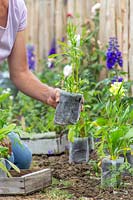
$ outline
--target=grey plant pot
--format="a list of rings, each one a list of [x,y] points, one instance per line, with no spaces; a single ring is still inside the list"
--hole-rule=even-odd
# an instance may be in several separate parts
[[[94,137],[93,136],[89,136],[88,138],[89,150],[90,154],[94,149],[95,148]]]
[[[74,138],[74,142],[70,142],[69,145],[69,163],[84,163],[88,162],[89,158],[89,152],[88,137],[84,138]]]
[[[54,120],[54,123],[57,124],[61,125],[74,124],[79,120],[81,107],[82,97],[82,95],[81,94],[65,92],[66,91],[61,91],[60,96],[60,101],[56,108]]]
[[[131,149],[131,151],[128,151],[126,155],[128,163],[130,163],[131,167],[133,167],[133,156],[131,152],[132,150],[133,152],[133,145],[130,145]]]
[[[119,186],[121,182],[121,172],[119,171],[120,167],[124,162],[124,158],[122,157],[120,157],[116,160],[111,160],[108,158],[104,158],[102,161],[102,165],[101,180],[101,186],[104,187],[112,187],[114,188],[119,187]]]
[[[0,178],[2,178],[3,176],[3,178],[7,177],[7,175],[5,171],[3,171],[0,167]],[[0,160],[0,162],[6,166],[6,164],[5,160]]]

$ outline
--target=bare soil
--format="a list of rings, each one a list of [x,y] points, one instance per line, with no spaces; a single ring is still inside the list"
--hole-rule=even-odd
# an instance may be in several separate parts
[[[123,179],[123,183],[119,189],[102,189],[100,185],[100,172],[96,164],[97,160],[96,154],[93,152],[91,155],[91,160],[89,163],[79,164],[69,164],[68,159],[68,154],[64,154],[56,156],[49,156],[45,155],[39,156],[34,156],[33,159],[33,163],[31,171],[33,170],[45,168],[49,168],[49,166],[52,170],[52,177],[60,181],[60,182],[61,183],[56,186],[60,190],[64,190],[68,192],[73,195],[73,196],[72,200],[76,200],[81,198],[87,200],[133,200],[133,177],[129,176],[124,176]],[[21,199],[30,200],[55,200],[54,198],[52,199],[45,196],[45,190],[42,192],[35,193],[27,196],[1,197],[0,196],[0,200],[23,200]],[[70,184],[63,185],[65,184],[61,184],[63,181],[66,181]],[[51,190],[54,186],[52,185],[47,189]],[[59,200],[63,200],[61,199],[59,198]]]

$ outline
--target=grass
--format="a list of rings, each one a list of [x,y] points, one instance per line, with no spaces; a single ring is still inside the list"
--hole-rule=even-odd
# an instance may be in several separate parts
[[[44,191],[45,195],[46,196],[48,200],[68,200],[73,198],[73,195],[69,193],[69,192],[64,189],[70,187],[71,187],[71,183],[68,181],[60,180],[53,178],[52,180],[52,184],[50,188],[49,188]]]
[[[53,188],[47,192],[46,193],[47,198],[50,200],[63,200],[72,199],[73,197],[73,195],[64,190],[56,188]]]

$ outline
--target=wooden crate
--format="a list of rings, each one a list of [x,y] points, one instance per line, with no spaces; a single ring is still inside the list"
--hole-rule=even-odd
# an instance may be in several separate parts
[[[51,169],[43,169],[38,171],[26,174],[19,177],[4,178],[0,178],[0,195],[26,195],[33,192],[37,191],[46,187],[50,185],[52,181]]]

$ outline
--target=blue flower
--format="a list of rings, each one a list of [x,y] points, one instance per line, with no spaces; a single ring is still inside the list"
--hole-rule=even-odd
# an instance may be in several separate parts
[[[28,65],[30,70],[35,70],[36,64],[35,50],[35,47],[32,45],[27,45],[27,55]]]
[[[114,78],[110,81],[114,84],[116,82],[122,82],[123,80],[123,78],[121,77],[114,76],[116,77],[112,77]]]
[[[109,42],[109,46],[106,53],[106,65],[109,70],[113,69],[116,64],[117,64],[121,67],[123,67],[123,63],[122,54],[119,50],[119,46],[118,43],[117,38],[113,37],[111,38],[110,38]]]

